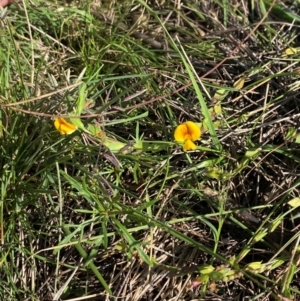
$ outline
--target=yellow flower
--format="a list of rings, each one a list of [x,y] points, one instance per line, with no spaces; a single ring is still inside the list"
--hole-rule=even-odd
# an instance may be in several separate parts
[[[184,123],[179,125],[176,127],[174,134],[175,141],[184,143],[184,148],[183,146],[184,151],[197,149],[196,148],[196,146],[194,142],[195,141],[199,139],[201,135],[201,131],[198,125],[192,121],[188,121]]]
[[[68,135],[73,133],[77,128],[74,124],[67,122],[64,118],[60,117],[56,119],[55,118],[54,124],[55,128],[60,132],[60,134],[64,135]]]

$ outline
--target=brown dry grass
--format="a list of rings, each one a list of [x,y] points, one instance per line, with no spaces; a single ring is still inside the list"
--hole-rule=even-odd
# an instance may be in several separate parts
[[[30,123],[26,145],[14,138],[3,143],[2,171],[6,170],[11,149],[18,149],[21,154],[14,183],[2,187],[3,244],[1,254],[3,262],[1,292],[2,300],[122,300],[126,301],[183,300],[278,300],[299,299],[297,209],[292,212],[286,202],[299,196],[299,145],[296,140],[299,128],[298,55],[285,55],[285,48],[299,45],[299,26],[274,9],[261,24],[264,13],[262,0],[252,6],[248,1],[155,0],[146,2],[154,13],[138,2],[76,3],[78,12],[59,3],[27,8],[32,32],[32,37],[20,24],[26,24],[22,5],[11,9],[5,22],[8,37],[15,41],[12,58],[20,57],[21,67],[9,71],[17,78],[24,76],[23,86],[15,84],[3,91],[3,103],[11,92],[26,99],[37,93],[38,97],[72,84],[83,69],[87,69],[84,80],[89,84],[88,96],[97,104],[85,114],[100,114],[96,122],[104,123],[148,112],[148,117],[140,121],[139,129],[146,141],[173,141],[173,127],[180,122],[202,119],[203,108],[199,107],[199,96],[173,43],[182,46],[199,78],[198,82],[209,108],[214,108],[216,91],[225,88],[227,95],[221,102],[222,115],[210,117],[221,122],[216,134],[223,151],[217,151],[208,132],[203,133],[199,151],[184,154],[178,146],[157,152],[114,154],[123,167],[117,166],[111,154],[83,136],[56,142],[48,127],[38,125],[31,119],[68,112],[79,92],[73,89],[35,105],[2,110],[8,115],[13,114],[25,124]],[[230,266],[227,260],[238,257],[234,279],[212,279],[199,285],[197,278],[203,264],[211,265],[218,270]],[[117,139],[130,140],[136,130],[136,122],[106,126],[107,133]],[[40,75],[30,84],[32,70],[26,69],[30,64],[26,57],[32,51],[36,54],[35,75]],[[109,295],[89,265],[91,260],[114,294]],[[248,271],[247,264],[260,261],[266,264],[264,271]],[[57,168],[64,171],[82,185],[81,190],[57,172]],[[272,270],[267,264],[282,257],[284,264]],[[240,89],[232,88],[239,78],[245,79],[245,85]],[[152,262],[152,267],[141,258],[143,251]],[[286,3],[293,13],[298,14],[299,7]],[[65,9],[60,18],[54,9],[59,6]],[[77,249],[79,243],[87,253],[86,257]],[[6,117],[6,129],[10,128],[12,122]],[[129,76],[133,74],[144,75],[145,79]],[[69,229],[72,235],[63,230],[62,224]],[[24,126],[15,131],[21,135]],[[84,19],[83,11],[91,11]],[[210,70],[226,58],[214,71]],[[41,92],[30,90],[31,85]],[[34,158],[28,164],[27,157]]]

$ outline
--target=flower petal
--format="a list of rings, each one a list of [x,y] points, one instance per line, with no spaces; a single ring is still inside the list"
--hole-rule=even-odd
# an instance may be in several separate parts
[[[191,121],[188,121],[185,123],[188,130],[189,135],[189,139],[192,139],[190,140],[195,141],[199,139],[201,135],[201,131],[198,125],[195,123]]]
[[[188,129],[185,123],[178,125],[175,130],[174,135],[175,141],[180,142],[184,142],[188,137]]]
[[[73,133],[77,128],[78,127],[73,124],[68,122],[63,118],[59,117],[54,121],[54,125],[56,129],[60,132],[60,134],[64,135],[68,135]]]
[[[187,139],[184,144],[183,150],[185,151],[192,150],[196,149],[197,147],[193,141],[189,139]]]

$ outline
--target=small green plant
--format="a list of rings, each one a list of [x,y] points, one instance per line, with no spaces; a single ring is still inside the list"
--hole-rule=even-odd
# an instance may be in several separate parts
[[[218,298],[224,300],[241,297],[248,300],[277,300],[296,299],[300,296],[299,279],[299,236],[297,224],[299,216],[299,149],[298,136],[299,53],[297,45],[298,25],[298,5],[262,0],[237,5],[237,1],[186,1],[164,0],[150,1],[128,1],[75,2],[68,5],[59,2],[43,3],[39,1],[29,5],[26,1],[5,9],[1,14],[0,84],[0,186],[0,300],[114,299],[127,300],[190,298],[192,289],[194,299]]]

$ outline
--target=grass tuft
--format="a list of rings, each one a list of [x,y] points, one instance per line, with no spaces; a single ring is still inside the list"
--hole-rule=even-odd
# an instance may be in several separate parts
[[[0,66],[0,143],[1,147],[0,252],[0,296],[1,300],[225,300],[296,300],[300,297],[298,212],[299,202],[299,65],[299,5],[286,1],[207,1],[189,0],[59,2],[45,3],[37,1],[14,4],[1,13]],[[173,140],[176,126],[187,121],[193,121],[202,129],[196,150],[186,152]],[[54,128],[54,120],[59,117],[65,118],[78,129],[68,135],[62,135]]]

